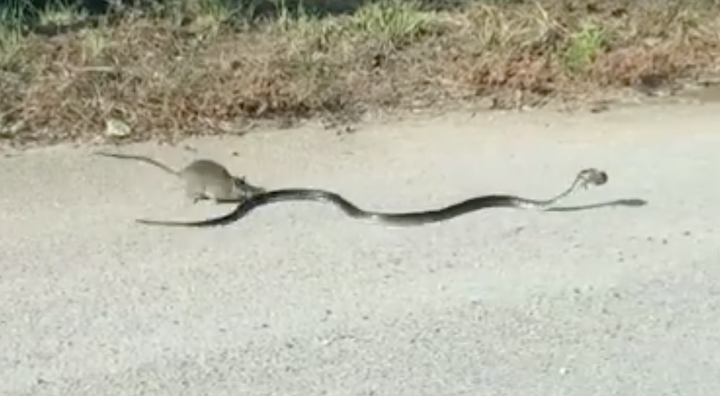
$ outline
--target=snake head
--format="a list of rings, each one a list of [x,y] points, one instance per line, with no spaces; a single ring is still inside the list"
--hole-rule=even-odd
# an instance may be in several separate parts
[[[598,169],[593,168],[589,168],[581,171],[578,176],[578,181],[582,184],[583,188],[588,188],[592,186],[599,186],[604,184],[608,182],[608,177],[607,173]]]

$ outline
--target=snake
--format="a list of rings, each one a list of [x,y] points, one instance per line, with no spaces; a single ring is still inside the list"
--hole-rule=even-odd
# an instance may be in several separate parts
[[[238,204],[230,213],[213,218],[197,221],[172,221],[136,219],[137,224],[154,225],[182,227],[203,227],[224,226],[239,220],[261,206],[288,201],[316,201],[332,203],[351,218],[370,221],[388,225],[407,226],[420,225],[444,221],[479,210],[491,208],[512,208],[544,211],[551,209],[560,201],[581,189],[604,185],[608,180],[607,172],[594,168],[586,168],[579,172],[571,185],[559,194],[549,199],[534,199],[511,195],[495,194],[475,197],[435,210],[399,213],[388,213],[365,211],[335,192],[319,189],[289,188],[273,190],[257,189],[248,186],[249,191],[257,191]]]

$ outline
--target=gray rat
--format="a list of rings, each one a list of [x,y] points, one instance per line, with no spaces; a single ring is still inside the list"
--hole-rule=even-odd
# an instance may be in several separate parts
[[[201,200],[213,200],[217,203],[236,203],[258,194],[266,192],[263,188],[251,185],[242,177],[233,176],[224,166],[212,160],[206,159],[195,160],[180,170],[175,170],[149,157],[136,155],[95,152],[96,155],[125,159],[134,159],[154,165],[159,168],[182,179],[185,183],[185,193],[186,197],[196,203]]]

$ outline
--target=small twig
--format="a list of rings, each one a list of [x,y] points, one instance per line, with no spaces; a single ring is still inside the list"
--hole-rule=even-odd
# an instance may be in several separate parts
[[[120,72],[120,69],[112,66],[86,66],[84,67],[73,67],[74,72],[75,71],[84,72],[94,72],[111,73],[115,73]]]

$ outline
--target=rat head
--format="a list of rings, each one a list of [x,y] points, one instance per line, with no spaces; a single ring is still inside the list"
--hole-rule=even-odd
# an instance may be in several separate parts
[[[257,195],[263,194],[267,192],[267,190],[261,187],[253,185],[248,182],[245,177],[235,177],[234,180],[235,187],[238,193],[245,198],[250,198]]]
[[[581,171],[578,175],[577,180],[583,188],[588,188],[594,186],[599,186],[604,184],[608,182],[608,177],[607,173],[598,169],[593,168],[589,168]]]

